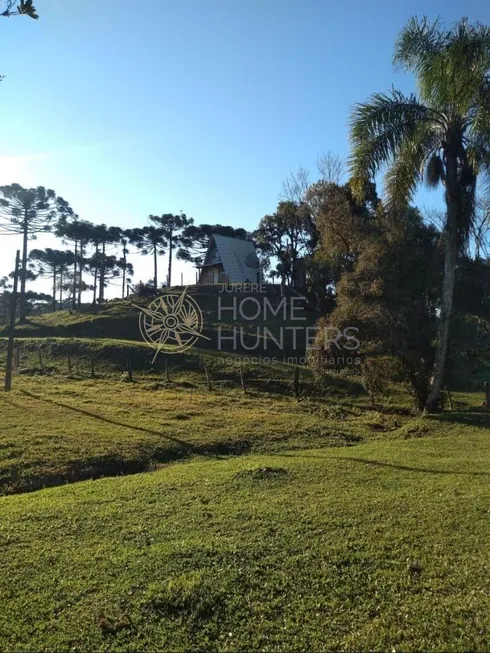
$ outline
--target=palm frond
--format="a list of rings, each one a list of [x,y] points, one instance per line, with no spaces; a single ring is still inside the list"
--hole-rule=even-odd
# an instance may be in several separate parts
[[[430,23],[425,19],[421,21],[412,19],[401,35],[395,51],[395,61],[416,73],[420,95],[422,100],[432,106],[444,107],[449,111],[465,115],[473,105],[483,79],[490,67],[490,28],[479,23],[471,24],[464,18],[443,31],[438,21]]]
[[[419,73],[424,71],[432,58],[441,51],[444,45],[444,37],[441,31],[441,25],[439,19],[430,22],[426,16],[421,19],[413,16],[400,34],[395,45],[395,50],[393,60],[395,67],[413,71]]]
[[[473,105],[469,111],[467,119],[468,129],[470,135],[470,139],[477,139],[486,138],[490,141],[490,79],[485,77],[480,86]]]
[[[356,105],[353,110],[351,119],[350,134],[353,147],[352,155],[349,161],[349,167],[352,179],[351,184],[354,192],[359,195],[367,180],[375,176],[382,166],[397,158],[403,146],[415,136],[422,123],[438,131],[442,122],[440,114],[420,103],[414,95],[406,96],[394,89],[391,94],[376,93],[365,103]]]
[[[426,162],[440,145],[440,136],[437,130],[433,130],[431,124],[421,122],[418,126],[411,138],[407,139],[385,175],[385,186],[386,204],[388,209],[397,209],[410,201],[417,186],[422,180]]]
[[[486,194],[490,194],[490,130],[487,135],[482,134],[475,138],[467,148],[467,157],[468,161],[478,178],[480,183],[482,192]]]

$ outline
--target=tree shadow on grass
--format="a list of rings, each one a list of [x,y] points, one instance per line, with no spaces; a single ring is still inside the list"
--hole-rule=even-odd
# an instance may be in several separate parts
[[[187,455],[195,455],[208,456],[218,459],[223,459],[229,456],[241,455],[250,452],[252,448],[252,444],[249,440],[210,442],[209,444],[195,445],[175,437],[169,435],[163,432],[111,419],[84,409],[72,406],[71,405],[38,396],[26,390],[20,390],[23,394],[31,398],[79,413],[91,418],[115,425],[164,438],[181,447],[181,450],[176,449],[173,456],[166,449],[161,456],[156,455],[156,460],[165,462],[167,458],[180,458]]]
[[[478,427],[483,428],[490,428],[490,410],[484,407],[471,407],[465,410],[450,411],[431,416],[431,419],[443,423],[452,423]]]
[[[480,471],[463,471],[443,470],[431,468],[422,468],[411,466],[360,458],[344,456],[323,456],[316,454],[297,454],[275,453],[268,455],[294,458],[294,457],[323,459],[331,461],[334,460],[341,460],[349,462],[357,462],[369,466],[396,469],[402,471],[419,472],[432,474],[449,475],[480,476],[490,476],[490,472]]]
[[[65,403],[41,397],[23,389],[21,393],[33,399],[47,403],[70,410],[89,417],[95,419],[111,424],[165,438],[180,446],[190,453],[201,453],[202,451],[194,445],[159,431],[114,420],[81,408],[75,407]]]

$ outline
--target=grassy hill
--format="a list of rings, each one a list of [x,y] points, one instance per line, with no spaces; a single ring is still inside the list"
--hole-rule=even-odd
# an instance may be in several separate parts
[[[218,287],[190,286],[186,291],[198,304],[203,314],[204,326],[203,335],[210,340],[202,339],[200,343],[201,348],[246,353],[247,349],[259,340],[257,351],[271,355],[294,353],[303,357],[305,349],[305,327],[314,326],[319,314],[289,288],[283,298],[275,286],[265,286],[268,292],[250,292],[244,293],[240,291],[221,293]],[[18,337],[103,338],[142,341],[138,325],[139,311],[127,300],[113,300],[100,306],[85,305],[76,310],[66,310],[32,316],[26,324],[18,327],[16,333]],[[292,352],[290,327],[298,325],[302,327],[297,333],[297,348]],[[234,329],[243,329],[243,348],[241,336],[237,336],[237,348],[230,339]],[[279,339],[281,329],[284,329],[285,346],[282,352],[273,341]],[[138,298],[133,302],[140,305],[148,305],[152,298]],[[0,331],[0,335],[6,335],[7,329],[5,325]],[[176,287],[174,291],[180,294],[184,288]],[[218,333],[220,329],[223,337],[219,340]]]

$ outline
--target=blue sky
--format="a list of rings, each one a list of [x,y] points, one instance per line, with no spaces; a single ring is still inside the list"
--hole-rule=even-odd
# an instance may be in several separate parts
[[[385,0],[338,2],[326,0],[155,0],[151,2],[83,0],[34,0],[41,18],[37,22],[25,17],[0,18],[0,73],[7,75],[0,85],[1,138],[0,143],[0,184],[47,185],[63,196],[84,219],[129,227],[145,224],[147,214],[184,211],[198,222],[218,222],[253,229],[264,214],[274,211],[284,178],[301,165],[310,170],[314,180],[317,155],[327,150],[346,158],[349,151],[348,122],[351,106],[376,91],[388,90],[392,84],[405,91],[413,90],[411,77],[394,73],[391,62],[395,38],[410,16],[427,14],[450,22],[463,16],[490,23],[490,5],[481,1],[429,0],[404,3]],[[10,271],[15,238],[0,236],[0,276]],[[137,256],[137,277],[150,278],[150,262]],[[420,202],[437,203],[437,194],[423,195]],[[181,265],[186,280],[193,280],[194,271]]]

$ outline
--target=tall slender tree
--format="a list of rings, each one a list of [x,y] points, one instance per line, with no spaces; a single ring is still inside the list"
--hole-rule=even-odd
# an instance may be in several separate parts
[[[74,282],[76,285],[76,304],[79,308],[81,305],[82,291],[89,289],[83,278],[83,274],[87,267],[86,249],[91,241],[93,226],[93,224],[87,221],[77,221],[78,245],[79,258],[78,265],[78,279]]]
[[[426,407],[430,412],[438,407],[443,382],[452,310],[455,273],[459,252],[463,251],[471,232],[477,176],[490,177],[490,28],[478,23],[471,25],[464,19],[446,28],[438,21],[412,18],[401,32],[395,47],[394,63],[416,75],[419,94],[407,96],[397,90],[373,95],[367,102],[356,106],[352,114],[351,135],[353,150],[350,163],[353,189],[361,196],[367,179],[373,179],[380,169],[388,163],[385,186],[387,210],[396,210],[410,200],[416,188],[424,179],[429,187],[443,186],[446,208],[444,229],[445,261],[440,310],[438,340],[431,386]]]
[[[131,233],[131,242],[140,250],[143,255],[153,255],[153,261],[154,273],[153,282],[154,292],[156,293],[158,289],[158,256],[164,254],[167,244],[164,231],[161,227],[147,226],[146,227],[133,229]]]
[[[127,275],[133,273],[133,269],[132,264],[129,263],[127,257],[129,253],[129,249],[128,247],[131,241],[132,235],[132,229],[127,229],[125,230],[121,230],[120,235],[120,240],[119,242],[122,247],[121,251],[122,255],[121,260],[120,258],[122,273],[122,298],[125,299],[126,293]]]
[[[56,216],[65,214],[69,209],[68,204],[61,198],[57,198],[53,190],[41,187],[26,189],[18,184],[12,184],[7,186],[0,186],[0,230],[8,234],[21,234],[23,239],[20,276],[20,299],[19,320],[23,323],[26,319],[26,281],[28,240],[41,232],[47,232]]]
[[[171,214],[164,214],[160,216],[150,215],[149,219],[157,228],[161,228],[163,232],[163,237],[167,243],[168,251],[168,262],[167,285],[171,286],[173,254],[175,248],[179,247],[179,257],[185,258],[184,250],[192,244],[185,230],[193,224],[193,219],[182,213],[177,215]]]
[[[56,312],[57,302],[57,289],[60,289],[60,310],[63,306],[63,277],[67,272],[69,267],[73,262],[74,255],[72,251],[55,250],[47,247],[45,250],[35,249],[31,250],[29,254],[29,268],[38,276],[52,279],[52,310]]]
[[[60,218],[55,226],[54,233],[61,238],[64,244],[72,244],[74,248],[72,278],[73,286],[71,294],[72,308],[75,309],[77,304],[77,293],[79,280],[81,283],[81,269],[83,256],[81,251],[82,237],[90,223],[79,220],[79,216],[70,209]]]

